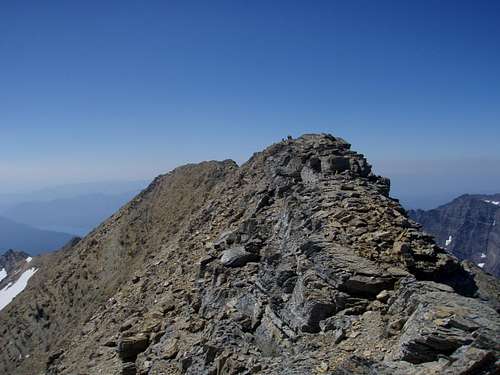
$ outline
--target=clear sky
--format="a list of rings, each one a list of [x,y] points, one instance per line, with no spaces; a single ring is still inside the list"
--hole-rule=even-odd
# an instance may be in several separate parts
[[[332,1],[126,1],[26,1],[0,1],[0,193],[59,184],[118,179],[147,179],[185,162],[231,158],[241,163],[255,151],[289,134],[295,136],[308,132],[329,132],[346,138],[374,164],[376,172],[386,174],[394,180],[394,194],[408,200],[421,196],[500,191],[500,1]]]

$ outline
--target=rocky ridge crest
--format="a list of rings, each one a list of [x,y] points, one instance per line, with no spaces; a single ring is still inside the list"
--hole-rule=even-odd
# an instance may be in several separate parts
[[[464,265],[435,244],[389,195],[390,180],[374,175],[364,156],[351,150],[347,142],[331,135],[313,134],[280,142],[255,155],[239,168],[232,160],[184,166],[156,179],[145,191],[79,243],[54,255],[51,267],[39,271],[26,291],[0,317],[0,345],[7,349],[1,353],[0,369],[9,373],[82,374],[396,374],[495,374],[499,349],[498,283],[472,265]],[[15,335],[21,325],[24,336]]]

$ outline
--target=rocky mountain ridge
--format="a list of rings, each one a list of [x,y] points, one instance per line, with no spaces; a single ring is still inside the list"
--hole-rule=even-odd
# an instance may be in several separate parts
[[[0,311],[6,306],[19,294],[24,290],[28,281],[37,270],[36,265],[37,261],[24,252],[10,249],[0,256]]]
[[[487,272],[500,278],[500,226],[496,226],[500,221],[500,194],[494,195],[462,195],[451,202],[429,211],[417,210],[409,211],[409,216],[422,225],[425,231],[434,236],[436,243],[458,258],[471,261]]]
[[[25,291],[0,314],[0,372],[12,374],[211,374],[491,374],[499,372],[499,283],[472,264],[459,262],[419,229],[396,200],[389,198],[390,180],[374,175],[364,156],[351,150],[347,142],[331,135],[313,134],[281,141],[254,156],[240,168],[233,161],[211,162],[184,166],[157,178],[148,188],[81,241],[47,257]]]
[[[7,273],[11,273],[17,266],[21,262],[25,261],[30,255],[22,251],[16,251],[12,249],[8,249],[4,254],[0,254],[0,269],[4,269]]]

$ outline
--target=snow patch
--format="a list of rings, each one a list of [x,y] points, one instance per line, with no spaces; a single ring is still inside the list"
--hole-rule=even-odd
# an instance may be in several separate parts
[[[7,273],[5,269],[1,269],[0,272],[0,283],[6,276],[7,278]]]
[[[486,254],[485,253],[481,253],[480,257],[482,258],[486,258]]]
[[[28,263],[32,261],[32,257],[27,257],[26,260],[27,264]]]
[[[27,285],[28,281],[38,270],[34,268],[30,268],[23,273],[14,283],[10,283],[0,291],[0,311],[11,302],[18,294],[24,290]]]
[[[485,264],[486,263],[478,263],[478,267],[483,268]]]
[[[452,236],[450,234],[449,238],[445,241],[445,247],[449,246],[451,244],[452,240]]]
[[[488,200],[484,200],[484,202],[492,204],[498,206],[500,206],[500,201],[494,201]]]

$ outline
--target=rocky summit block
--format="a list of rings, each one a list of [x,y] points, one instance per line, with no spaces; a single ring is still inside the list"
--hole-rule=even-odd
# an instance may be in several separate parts
[[[390,180],[375,175],[364,156],[351,150],[348,142],[328,134],[310,134],[294,139],[286,139],[258,153],[239,168],[233,161],[211,162],[184,166],[158,178],[143,192],[75,246],[55,254],[49,266],[39,270],[26,290],[0,316],[0,373],[61,375],[78,374],[179,374],[204,375],[255,374],[277,375],[318,374],[497,374],[499,370],[499,285],[495,279],[447,254],[409,218],[397,201],[389,196]]]

